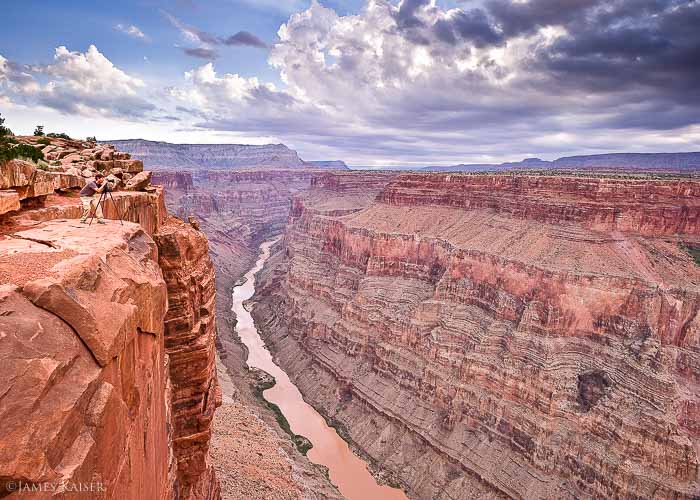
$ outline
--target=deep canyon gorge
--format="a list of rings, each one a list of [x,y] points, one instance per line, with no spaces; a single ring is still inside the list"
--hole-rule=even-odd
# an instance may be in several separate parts
[[[21,160],[5,163],[0,178],[0,277],[0,384],[0,497],[43,498],[11,491],[11,485],[57,481],[97,482],[107,488],[94,498],[355,498],[405,493],[408,498],[621,498],[692,499],[700,496],[700,266],[700,181],[691,177],[522,172],[481,174],[346,171],[299,164],[280,169],[279,147],[251,151],[260,168],[223,169],[217,164],[188,169],[159,166],[151,175],[140,161],[109,146],[54,139],[49,150],[65,166],[47,172]],[[120,174],[125,185],[106,206],[107,225],[82,226],[76,188],[95,170]],[[333,443],[366,475],[370,490],[351,493],[335,473],[344,466],[323,458]],[[276,375],[279,394],[259,367]]]
[[[197,215],[212,241],[214,263],[230,270],[234,260],[251,267],[261,241],[283,235],[260,275],[252,314],[275,357],[304,395],[353,445],[382,477],[405,488],[411,498],[597,498],[695,498],[698,494],[699,411],[698,296],[700,273],[689,252],[700,244],[700,186],[696,180],[556,174],[479,175],[301,171],[199,172],[158,172],[156,179],[174,192],[172,211]],[[219,340],[235,352],[235,341]]]

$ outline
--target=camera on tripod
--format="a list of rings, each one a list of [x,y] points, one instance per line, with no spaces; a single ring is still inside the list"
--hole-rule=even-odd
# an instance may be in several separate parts
[[[116,211],[120,224],[123,225],[123,218],[118,205],[113,197],[112,192],[116,190],[118,180],[105,178],[103,176],[103,181],[101,185],[101,191],[96,206],[92,211],[90,221],[88,225],[91,225],[100,207],[104,207],[105,203],[109,200]],[[99,219],[97,223],[100,223]]]
[[[115,190],[116,186],[116,180],[107,178],[105,178],[104,181],[105,185],[104,190],[104,192],[111,192]]]

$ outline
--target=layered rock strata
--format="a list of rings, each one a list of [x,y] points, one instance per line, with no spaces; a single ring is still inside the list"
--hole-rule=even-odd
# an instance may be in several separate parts
[[[293,215],[279,251],[263,270],[254,313],[269,344],[306,398],[335,422],[375,463],[392,471],[414,498],[696,498],[700,493],[699,463],[700,347],[700,270],[684,248],[700,242],[698,182],[523,176],[478,176],[405,174],[391,179],[372,201],[358,207],[358,198],[342,199],[342,186],[343,176],[336,176],[294,201]],[[333,203],[346,207],[334,212]]]
[[[212,461],[222,485],[222,498],[336,498],[340,496],[325,474],[300,454],[256,390],[257,378],[246,369],[247,353],[235,334],[235,316],[231,311],[231,289],[255,262],[260,243],[281,233],[288,220],[292,197],[308,189],[320,172],[289,170],[257,172],[251,171],[218,171],[190,172],[169,170],[154,172],[154,181],[166,189],[168,209],[184,218],[195,217],[202,231],[208,235],[210,255],[215,265],[216,285],[217,344],[221,360],[219,374],[229,387],[224,392],[224,405],[216,412],[212,451]]]
[[[212,422],[217,404],[217,383],[215,353],[216,326],[215,317],[215,295],[214,270],[208,255],[207,239],[202,233],[172,216],[155,237],[159,251],[159,262],[168,290],[168,309],[164,322],[164,334],[165,350],[169,357],[169,374],[173,387],[172,400],[174,453],[178,463],[179,492],[182,498],[217,498],[220,494],[208,456]]]
[[[76,221],[82,209],[75,188],[67,183],[45,182],[46,177],[70,175],[43,171],[40,165],[17,161],[0,164],[3,204],[10,206],[0,214],[0,361],[0,419],[0,496],[45,498],[37,485],[49,484],[60,498],[84,498],[85,490],[76,493],[71,489],[89,487],[90,498],[170,498],[219,499],[219,485],[207,460],[212,420],[218,394],[214,357],[216,328],[213,307],[215,300],[214,275],[204,234],[167,215],[162,189],[143,182],[138,191],[116,192],[105,205],[105,217],[125,220],[87,226]]]
[[[126,151],[143,161],[159,170],[166,169],[222,169],[253,168],[258,169],[303,168],[307,165],[299,158],[297,152],[282,144],[254,145],[220,144],[173,144],[164,142],[140,140],[110,141],[122,150]]]

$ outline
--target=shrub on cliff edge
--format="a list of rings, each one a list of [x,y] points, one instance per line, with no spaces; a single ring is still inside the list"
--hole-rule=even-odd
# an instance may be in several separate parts
[[[42,151],[32,146],[24,144],[13,145],[9,143],[5,144],[0,144],[0,164],[14,159],[25,159],[30,160],[35,163],[45,158]]]
[[[64,133],[54,133],[52,132],[47,134],[46,133],[47,137],[54,138],[60,138],[70,140],[71,138],[68,134]]]
[[[1,114],[0,115],[0,142],[9,137],[11,137],[14,135],[10,129],[4,126],[5,119],[3,118]]]
[[[42,151],[30,145],[24,144],[18,144],[14,137],[10,129],[4,126],[5,119],[0,114],[0,163],[16,159],[28,159],[35,163],[45,158]]]

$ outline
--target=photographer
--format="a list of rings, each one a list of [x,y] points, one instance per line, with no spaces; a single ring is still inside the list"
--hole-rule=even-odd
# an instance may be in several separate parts
[[[81,223],[85,223],[90,215],[94,210],[97,217],[97,224],[105,224],[101,205],[99,202],[99,195],[107,189],[108,189],[108,184],[105,180],[103,175],[98,173],[93,181],[88,182],[80,192],[80,196],[83,208],[83,212],[80,221]]]

